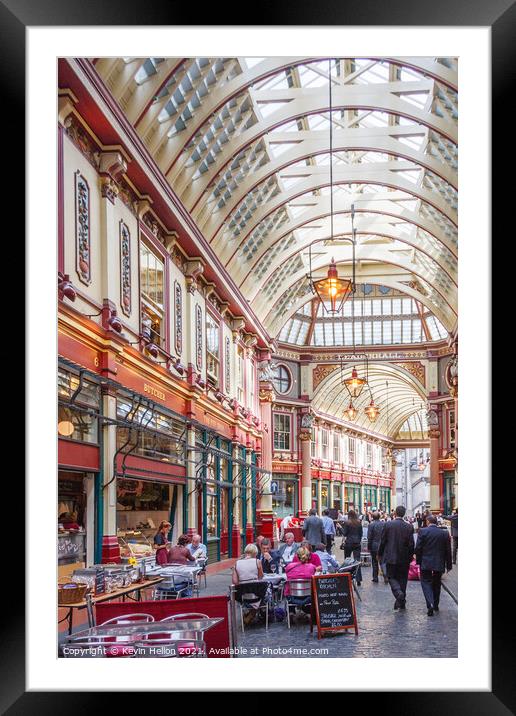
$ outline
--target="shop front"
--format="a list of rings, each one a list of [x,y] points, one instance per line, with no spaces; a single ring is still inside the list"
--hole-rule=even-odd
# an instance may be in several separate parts
[[[377,499],[377,488],[371,486],[365,485],[363,489],[364,501],[364,508],[368,511],[376,510],[378,508]]]
[[[185,436],[186,424],[184,419],[151,402],[142,404],[141,397],[120,389],[117,395],[116,413],[117,419],[116,462],[116,531],[121,558],[153,556],[153,539],[162,521],[167,521],[172,525],[168,539],[175,544],[179,535],[183,532],[184,521],[185,453]]]
[[[202,492],[200,497],[199,514],[206,516],[202,521],[200,533],[207,547],[209,560],[213,562],[228,558],[232,551],[231,546],[231,541],[233,517],[233,491],[231,487],[233,471],[233,465],[231,451],[231,443],[218,436],[210,436],[206,433],[204,445],[207,449],[201,462],[204,474]]]
[[[362,508],[361,495],[361,485],[353,483],[345,483],[344,488],[344,511],[347,512],[352,509],[359,513],[360,513]]]
[[[56,515],[57,531],[58,576],[67,576],[77,569],[94,562],[95,508],[95,493],[98,488],[100,431],[99,427],[100,407],[100,387],[95,381],[86,379],[83,371],[60,360],[58,372],[58,482]]]
[[[330,480],[322,480],[321,483],[321,499],[319,507],[319,512],[322,513],[322,511],[331,507],[330,502]]]
[[[443,471],[443,510],[444,514],[448,515],[456,508],[455,489],[455,471]]]
[[[338,511],[342,511],[342,504],[343,486],[341,482],[335,480],[332,485],[333,489],[333,496],[331,508]]]
[[[389,512],[391,511],[391,492],[390,488],[384,487],[378,487],[378,509],[382,511]]]
[[[276,519],[282,519],[289,515],[296,515],[298,511],[298,479],[296,474],[292,474],[288,475],[279,473],[273,473],[271,482],[272,502],[272,510]]]

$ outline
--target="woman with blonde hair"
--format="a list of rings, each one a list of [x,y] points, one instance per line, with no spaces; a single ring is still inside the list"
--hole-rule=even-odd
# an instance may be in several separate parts
[[[232,583],[236,585],[243,581],[259,580],[263,579],[263,569],[260,560],[257,559],[258,549],[255,544],[250,543],[246,546],[243,557],[236,562],[233,569],[232,579]]]

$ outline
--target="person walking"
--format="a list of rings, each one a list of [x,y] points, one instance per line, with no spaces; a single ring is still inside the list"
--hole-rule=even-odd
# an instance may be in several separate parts
[[[415,550],[417,562],[420,566],[420,577],[421,585],[426,602],[428,616],[433,616],[435,611],[439,611],[439,605],[441,589],[441,578],[443,573],[452,569],[451,541],[448,532],[438,527],[436,515],[429,515],[426,520],[427,526],[421,529],[419,533]]]
[[[395,598],[394,609],[405,609],[406,603],[406,592],[409,566],[414,554],[414,535],[413,527],[403,520],[406,510],[405,506],[399,505],[395,511],[395,518],[385,524],[377,554],[381,562],[385,562],[387,566],[387,575],[392,592]]]
[[[348,510],[348,520],[344,524],[342,529],[344,540],[343,539],[345,559],[350,557],[352,553],[355,560],[360,562],[361,552],[361,541],[363,532],[362,523],[358,518],[357,513],[353,510]],[[362,579],[361,568],[359,565],[356,575],[356,583],[360,587]]]
[[[322,514],[322,518],[326,539],[325,538],[326,551],[331,554],[332,545],[336,534],[335,525],[333,520],[329,515],[329,509],[325,509]]]
[[[303,523],[302,532],[305,539],[310,545],[313,553],[315,552],[318,544],[322,542],[326,544],[326,536],[323,521],[320,517],[317,516],[316,510],[313,508],[309,510],[309,515]]]
[[[442,515],[442,518],[451,522],[451,536],[453,543],[453,553],[452,558],[453,564],[456,564],[458,549],[458,508],[456,508],[451,515]]]
[[[368,549],[371,555],[372,573],[372,582],[378,583],[378,550],[380,543],[382,534],[385,527],[385,522],[380,522],[380,515],[377,511],[372,514],[372,521],[369,526],[368,531]]]

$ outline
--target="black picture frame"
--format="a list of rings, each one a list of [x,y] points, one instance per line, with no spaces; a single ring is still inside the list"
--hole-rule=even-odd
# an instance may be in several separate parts
[[[492,48],[492,177],[505,176],[504,166],[514,153],[514,125],[507,112],[514,86],[516,23],[516,7],[513,0],[434,0],[425,3],[412,0],[361,0],[355,3],[332,0],[286,2],[279,4],[267,0],[260,4],[260,21],[252,25],[455,26],[482,26],[491,28]],[[3,137],[20,138],[20,146],[15,146],[8,174],[9,198],[16,194],[21,202],[21,188],[25,184],[22,136],[25,107],[25,31],[27,26],[136,25],[194,25],[199,12],[196,6],[152,0],[137,5],[119,0],[0,0],[0,46],[2,53]],[[503,537],[504,526],[499,519],[492,542],[498,546],[493,552],[493,588],[492,651],[492,692],[406,692],[365,694],[349,693],[344,696],[347,709],[352,698],[358,708],[373,711],[390,707],[399,714],[433,714],[504,715],[516,712],[516,664],[510,634],[513,595],[507,584],[511,570],[503,551],[513,545]],[[8,625],[4,624],[3,648],[0,652],[1,683],[0,712],[11,714],[88,713],[100,695],[95,692],[25,692],[25,612],[22,600],[10,598],[4,614],[8,616]],[[501,224],[514,203],[509,194],[514,181],[497,182],[492,196],[493,250],[501,242],[494,240],[505,233]],[[237,19],[243,25],[242,6],[225,4],[223,14],[215,5],[204,9],[203,25],[220,25],[220,17]],[[488,537],[490,520],[479,497],[479,539]],[[503,313],[500,301],[493,296],[493,329],[497,326],[494,316]],[[497,438],[510,445],[509,429],[497,428]],[[24,211],[19,207],[17,233],[21,233]],[[512,468],[499,464],[500,474],[511,474]],[[269,690],[280,689],[280,681],[274,680]],[[497,335],[504,336],[503,331],[493,330],[494,349]],[[495,457],[492,470],[495,476],[497,462]],[[500,483],[493,484],[493,497]],[[512,516],[506,515],[505,530]],[[133,693],[131,697],[134,707],[137,697]],[[325,686],[314,684],[314,691]],[[102,700],[110,696],[103,691]],[[478,198],[489,202],[489,196]]]

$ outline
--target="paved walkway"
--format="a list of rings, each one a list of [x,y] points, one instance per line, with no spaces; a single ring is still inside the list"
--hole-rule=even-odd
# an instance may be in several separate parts
[[[268,633],[262,623],[253,624],[246,628],[243,635],[238,626],[238,647],[243,650],[238,657],[245,658],[327,657],[390,658],[452,658],[458,656],[457,640],[458,614],[457,605],[446,591],[442,591],[440,611],[432,617],[427,616],[425,602],[419,582],[408,582],[406,610],[393,610],[394,599],[388,584],[371,582],[371,567],[363,567],[363,582],[359,590],[363,601],[355,600],[359,630],[358,637],[351,631],[325,636],[318,641],[316,631],[310,634],[309,624],[293,624],[289,631],[286,621],[269,624]],[[208,579],[207,589],[200,590],[203,595],[225,593],[231,580],[231,570],[224,570]],[[452,576],[453,570],[446,578]]]

